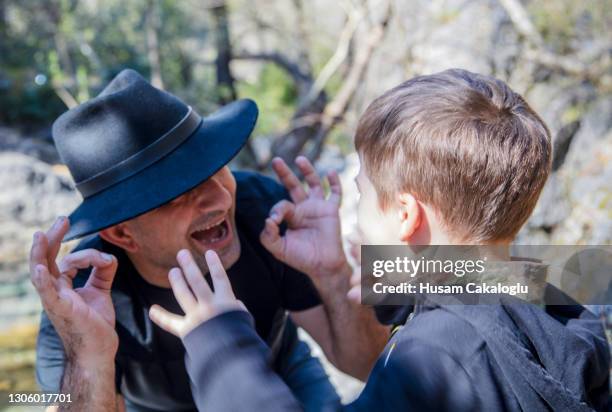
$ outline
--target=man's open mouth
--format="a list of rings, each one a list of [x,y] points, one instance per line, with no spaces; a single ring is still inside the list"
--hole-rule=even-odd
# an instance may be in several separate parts
[[[230,226],[226,217],[206,224],[201,225],[194,230],[190,235],[197,243],[207,249],[216,249],[224,246],[227,241],[231,240],[231,233]]]

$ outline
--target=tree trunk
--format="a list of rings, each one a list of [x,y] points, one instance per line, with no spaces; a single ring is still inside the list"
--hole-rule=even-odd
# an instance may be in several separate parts
[[[158,31],[160,26],[160,17],[159,17],[157,0],[149,0],[147,5],[145,25],[146,29],[147,55],[151,73],[151,84],[159,89],[163,89],[163,85],[160,54],[159,49]]]
[[[216,3],[211,9],[213,20],[215,41],[217,53],[215,61],[217,88],[217,103],[223,105],[234,101],[238,98],[235,86],[235,80],[231,71],[230,63],[233,57],[230,36],[230,29],[226,2],[222,0]],[[250,139],[245,146],[244,151],[244,155],[240,156],[239,160],[244,166],[259,169],[260,167],[259,161]]]
[[[384,16],[380,22],[370,26],[364,37],[359,42],[355,42],[353,37],[360,19],[358,12],[348,18],[346,25],[341,35],[336,51],[319,75],[316,81],[312,82],[311,87],[307,94],[301,99],[301,103],[292,119],[290,130],[276,138],[272,147],[273,155],[281,157],[290,164],[302,152],[308,143],[313,143],[305,155],[313,162],[317,160],[321,153],[325,140],[332,129],[342,120],[367,69],[370,57],[384,36],[391,16],[391,5],[387,2]],[[351,56],[350,64],[340,88],[332,100],[328,101],[324,88],[330,78],[346,61]],[[353,58],[352,46],[357,43],[360,47]]]
[[[226,3],[222,0],[211,9],[214,23],[216,50],[217,48],[217,56],[215,60],[217,87],[217,99],[219,104],[226,104],[237,99],[237,95],[234,84],[234,78],[231,72],[230,63],[232,56],[227,9]]]

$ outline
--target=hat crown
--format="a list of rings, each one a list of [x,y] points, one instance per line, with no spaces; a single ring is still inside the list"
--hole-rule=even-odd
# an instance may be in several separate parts
[[[178,124],[185,116],[189,110],[188,106],[176,97],[152,86],[139,74],[134,70],[126,69],[119,73],[98,96],[66,112],[54,122],[52,132],[58,152],[77,183],[84,181],[100,174],[137,154],[149,146]]]

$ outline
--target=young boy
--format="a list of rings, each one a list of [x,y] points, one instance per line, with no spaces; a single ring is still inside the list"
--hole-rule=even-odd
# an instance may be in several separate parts
[[[489,244],[507,247],[531,213],[549,173],[551,161],[551,143],[548,128],[523,99],[502,82],[490,77],[455,69],[432,75],[417,77],[385,93],[370,105],[359,122],[355,141],[362,168],[356,180],[360,189],[359,224],[366,244],[440,245]],[[610,358],[604,331],[598,320],[581,306],[544,307],[528,304],[465,305],[445,306],[426,299],[411,307],[385,308],[386,320],[407,325],[393,335],[371,372],[361,396],[346,409],[365,410],[541,411],[548,410],[576,411],[607,408]],[[158,325],[182,338],[187,350],[186,361],[199,410],[295,410],[300,407],[287,388],[266,363],[267,349],[252,327],[251,317],[234,297],[217,257],[211,251],[206,255],[214,285],[214,294],[203,280],[187,251],[179,253],[181,269],[172,269],[170,276],[177,299],[185,307],[185,318],[156,307],[149,314]],[[313,280],[319,291],[344,299],[349,287],[348,264],[338,264],[340,234],[338,221],[339,189],[335,184],[327,200],[312,166],[302,158],[297,163],[310,188],[308,195],[284,163],[275,160],[274,168],[294,200],[274,206],[260,239],[277,258],[309,274],[303,267],[337,266],[337,275]],[[278,227],[285,220],[289,228],[281,238]],[[204,349],[197,343],[203,341],[211,342]],[[344,406],[329,405],[334,411]]]

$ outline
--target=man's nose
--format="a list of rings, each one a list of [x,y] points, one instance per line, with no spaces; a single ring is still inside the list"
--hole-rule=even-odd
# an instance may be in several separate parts
[[[227,210],[231,208],[232,204],[232,197],[229,191],[216,176],[215,175],[194,189],[194,194],[195,202],[199,208],[203,208],[209,210]]]

